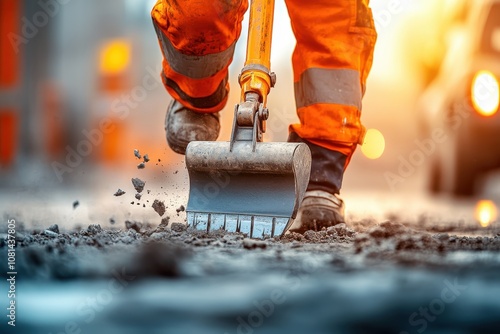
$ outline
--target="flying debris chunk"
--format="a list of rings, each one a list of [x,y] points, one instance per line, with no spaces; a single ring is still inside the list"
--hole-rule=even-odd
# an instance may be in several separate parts
[[[158,216],[163,216],[165,212],[166,211],[164,202],[156,199],[153,203],[152,206],[155,211],[160,215]]]
[[[116,197],[124,195],[126,192],[121,189],[118,189],[114,194],[114,196],[118,196]]]
[[[179,212],[184,212],[185,210],[185,209],[184,205],[181,205],[180,207],[176,209],[177,214],[181,213]]]
[[[143,191],[145,185],[145,181],[140,180],[142,179],[136,178],[132,178],[132,180],[131,180],[134,187],[137,192],[140,193]]]
[[[136,158],[141,159],[141,153],[140,155],[139,150],[135,149],[134,150],[134,154]]]

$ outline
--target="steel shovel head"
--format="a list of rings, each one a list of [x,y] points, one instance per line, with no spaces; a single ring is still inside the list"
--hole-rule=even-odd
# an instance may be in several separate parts
[[[282,236],[292,224],[304,195],[309,179],[311,164],[311,152],[305,143],[257,143],[254,151],[251,142],[235,142],[231,151],[229,142],[190,142],[186,152],[186,161],[190,182],[190,190],[187,208],[187,222],[190,227],[209,232],[217,230],[246,233],[248,237],[258,238]]]

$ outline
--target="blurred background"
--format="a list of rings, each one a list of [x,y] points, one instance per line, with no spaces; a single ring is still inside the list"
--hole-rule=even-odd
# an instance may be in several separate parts
[[[176,209],[186,202],[188,187],[183,158],[170,151],[165,143],[164,116],[170,99],[160,81],[161,55],[149,14],[155,0],[0,0],[0,212],[35,225],[56,222],[68,228],[93,222],[105,224],[130,218],[160,223],[151,205],[154,199],[165,200],[169,214],[182,221]],[[363,123],[369,130],[363,147],[358,150],[345,177],[343,193],[351,216],[398,214],[402,215],[437,214],[449,218],[469,219],[487,226],[496,220],[496,205],[500,192],[497,170],[500,165],[499,145],[498,86],[500,54],[500,5],[498,1],[446,0],[370,0],[379,36],[363,106]],[[271,92],[267,140],[286,141],[288,124],[296,121],[290,56],[295,43],[284,2],[277,0],[273,43],[272,66],[278,77],[276,88]],[[219,140],[229,140],[233,107],[239,96],[237,77],[244,62],[247,16],[230,70],[232,90],[227,108],[223,113],[223,130]],[[137,201],[130,180],[134,176],[146,181],[147,194]],[[152,159],[139,169],[134,149]],[[113,196],[119,187],[126,192],[122,197]]]

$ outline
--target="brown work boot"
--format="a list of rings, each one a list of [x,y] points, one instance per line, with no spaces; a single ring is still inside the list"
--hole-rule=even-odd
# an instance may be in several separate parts
[[[322,228],[344,223],[344,202],[338,197],[342,184],[343,176],[347,159],[347,156],[339,152],[331,150],[321,147],[299,137],[295,132],[291,132],[288,141],[291,142],[303,142],[307,144],[311,151],[312,161],[310,178],[308,187],[291,230],[302,233],[308,230],[320,231]]]
[[[291,229],[292,231],[302,233],[309,230],[319,231],[324,227],[333,226],[344,222],[344,203],[337,195],[321,190],[311,190],[306,192],[305,196],[299,210],[295,221]]]
[[[201,113],[190,110],[174,99],[168,107],[165,124],[166,135],[168,144],[172,150],[180,154],[184,154],[188,145],[191,141],[214,141],[218,138],[220,129],[219,113]]]

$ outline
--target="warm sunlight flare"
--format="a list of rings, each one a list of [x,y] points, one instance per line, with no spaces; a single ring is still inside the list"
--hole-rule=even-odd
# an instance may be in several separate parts
[[[480,71],[475,76],[472,83],[471,93],[472,103],[475,109],[480,115],[487,116],[492,116],[498,111],[500,100],[500,89],[498,80],[490,71]]]
[[[496,206],[492,201],[488,200],[483,200],[479,201],[476,207],[476,215],[475,213],[476,218],[479,222],[482,227],[488,227],[492,222],[496,220],[497,216],[497,210]]]
[[[377,159],[381,157],[384,152],[385,148],[385,139],[383,135],[379,130],[375,129],[369,129],[366,134],[363,145],[361,147],[362,152],[367,158],[372,159]]]
[[[100,69],[102,73],[107,74],[117,74],[124,71],[128,67],[130,63],[131,49],[130,43],[126,40],[116,39],[117,40],[112,40],[106,43],[101,47],[100,54]]]

